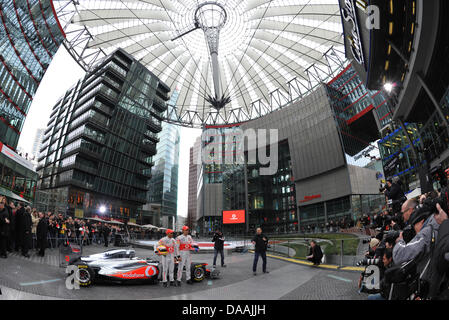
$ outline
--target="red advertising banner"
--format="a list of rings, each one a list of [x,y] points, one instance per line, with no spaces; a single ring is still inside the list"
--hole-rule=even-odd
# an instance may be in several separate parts
[[[227,211],[223,211],[223,224],[234,224],[245,223],[245,210],[231,210]]]

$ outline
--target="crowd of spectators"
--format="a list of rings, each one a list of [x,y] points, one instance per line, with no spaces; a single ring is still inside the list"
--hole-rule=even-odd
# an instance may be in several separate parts
[[[310,224],[306,226],[302,226],[300,230],[302,234],[303,233],[315,233],[338,232],[341,230],[351,228],[355,226],[355,221],[348,216],[346,216],[339,219],[330,219],[326,223],[316,224]]]
[[[30,257],[30,250],[36,250],[36,254],[44,257],[46,248],[59,248],[62,244],[73,243],[86,246],[94,243],[108,247],[110,243],[116,244],[116,240],[121,236],[127,236],[133,239],[159,239],[162,235],[164,231],[146,230],[133,226],[120,225],[88,219],[82,219],[64,215],[63,213],[39,212],[34,208],[25,205],[21,202],[16,203],[12,201],[8,202],[5,196],[0,196],[0,258],[7,258],[8,254],[15,251],[20,253],[25,257]]]
[[[413,198],[406,199],[399,181],[388,180],[384,189],[386,200],[386,209],[379,213],[372,216],[364,215],[360,221],[367,230],[375,231],[373,236],[368,240],[369,248],[364,260],[360,261],[358,265],[364,265],[368,268],[363,272],[359,282],[359,287],[362,292],[370,293],[368,299],[376,300],[395,299],[421,299],[449,297],[448,280],[449,263],[447,249],[449,225],[448,214],[448,189],[443,185],[443,189],[430,191]],[[378,279],[373,279],[376,275],[371,266],[375,266],[379,269]],[[373,286],[373,282],[379,284]]]

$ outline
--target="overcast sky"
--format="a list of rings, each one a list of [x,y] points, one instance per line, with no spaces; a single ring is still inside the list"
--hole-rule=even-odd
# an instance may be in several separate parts
[[[84,75],[84,71],[79,66],[72,58],[63,46],[61,46],[49,67],[37,91],[23,127],[22,133],[19,141],[18,148],[26,152],[31,153],[33,143],[37,128],[47,128],[47,124],[51,113],[52,108],[58,99]],[[178,215],[186,217],[187,213],[188,187],[189,156],[189,150],[195,140],[202,132],[198,129],[191,129],[183,127],[179,127],[180,133],[180,156],[178,190]]]

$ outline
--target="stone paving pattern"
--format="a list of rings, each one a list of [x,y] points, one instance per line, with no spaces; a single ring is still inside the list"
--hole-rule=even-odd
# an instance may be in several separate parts
[[[95,284],[88,288],[82,288],[78,290],[68,290],[65,286],[65,275],[64,268],[59,268],[58,250],[48,248],[46,257],[42,258],[31,252],[31,258],[26,258],[17,253],[10,254],[8,259],[0,259],[0,286],[3,292],[0,298],[23,299],[111,299],[198,299],[202,300],[213,299],[221,300],[274,299],[320,299],[324,300],[331,299],[366,299],[366,295],[357,293],[357,283],[360,273],[316,268],[296,264],[273,258],[268,258],[268,266],[269,274],[263,274],[261,268],[262,262],[260,258],[257,277],[252,274],[252,266],[253,254],[249,252],[245,253],[235,253],[224,258],[228,268],[219,268],[221,272],[220,278],[212,280],[206,279],[202,282],[187,286],[184,281],[182,287],[162,288],[160,284],[154,285],[145,285]],[[200,254],[192,256],[194,261],[212,263],[213,254]],[[101,252],[106,248],[102,246],[94,245],[84,247],[84,255]],[[136,255],[140,257],[148,257],[153,256],[153,251],[136,247]]]

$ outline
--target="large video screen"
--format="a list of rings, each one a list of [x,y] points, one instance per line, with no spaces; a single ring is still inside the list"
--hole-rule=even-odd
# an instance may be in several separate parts
[[[245,210],[224,210],[223,213],[223,224],[234,224],[245,223]]]

